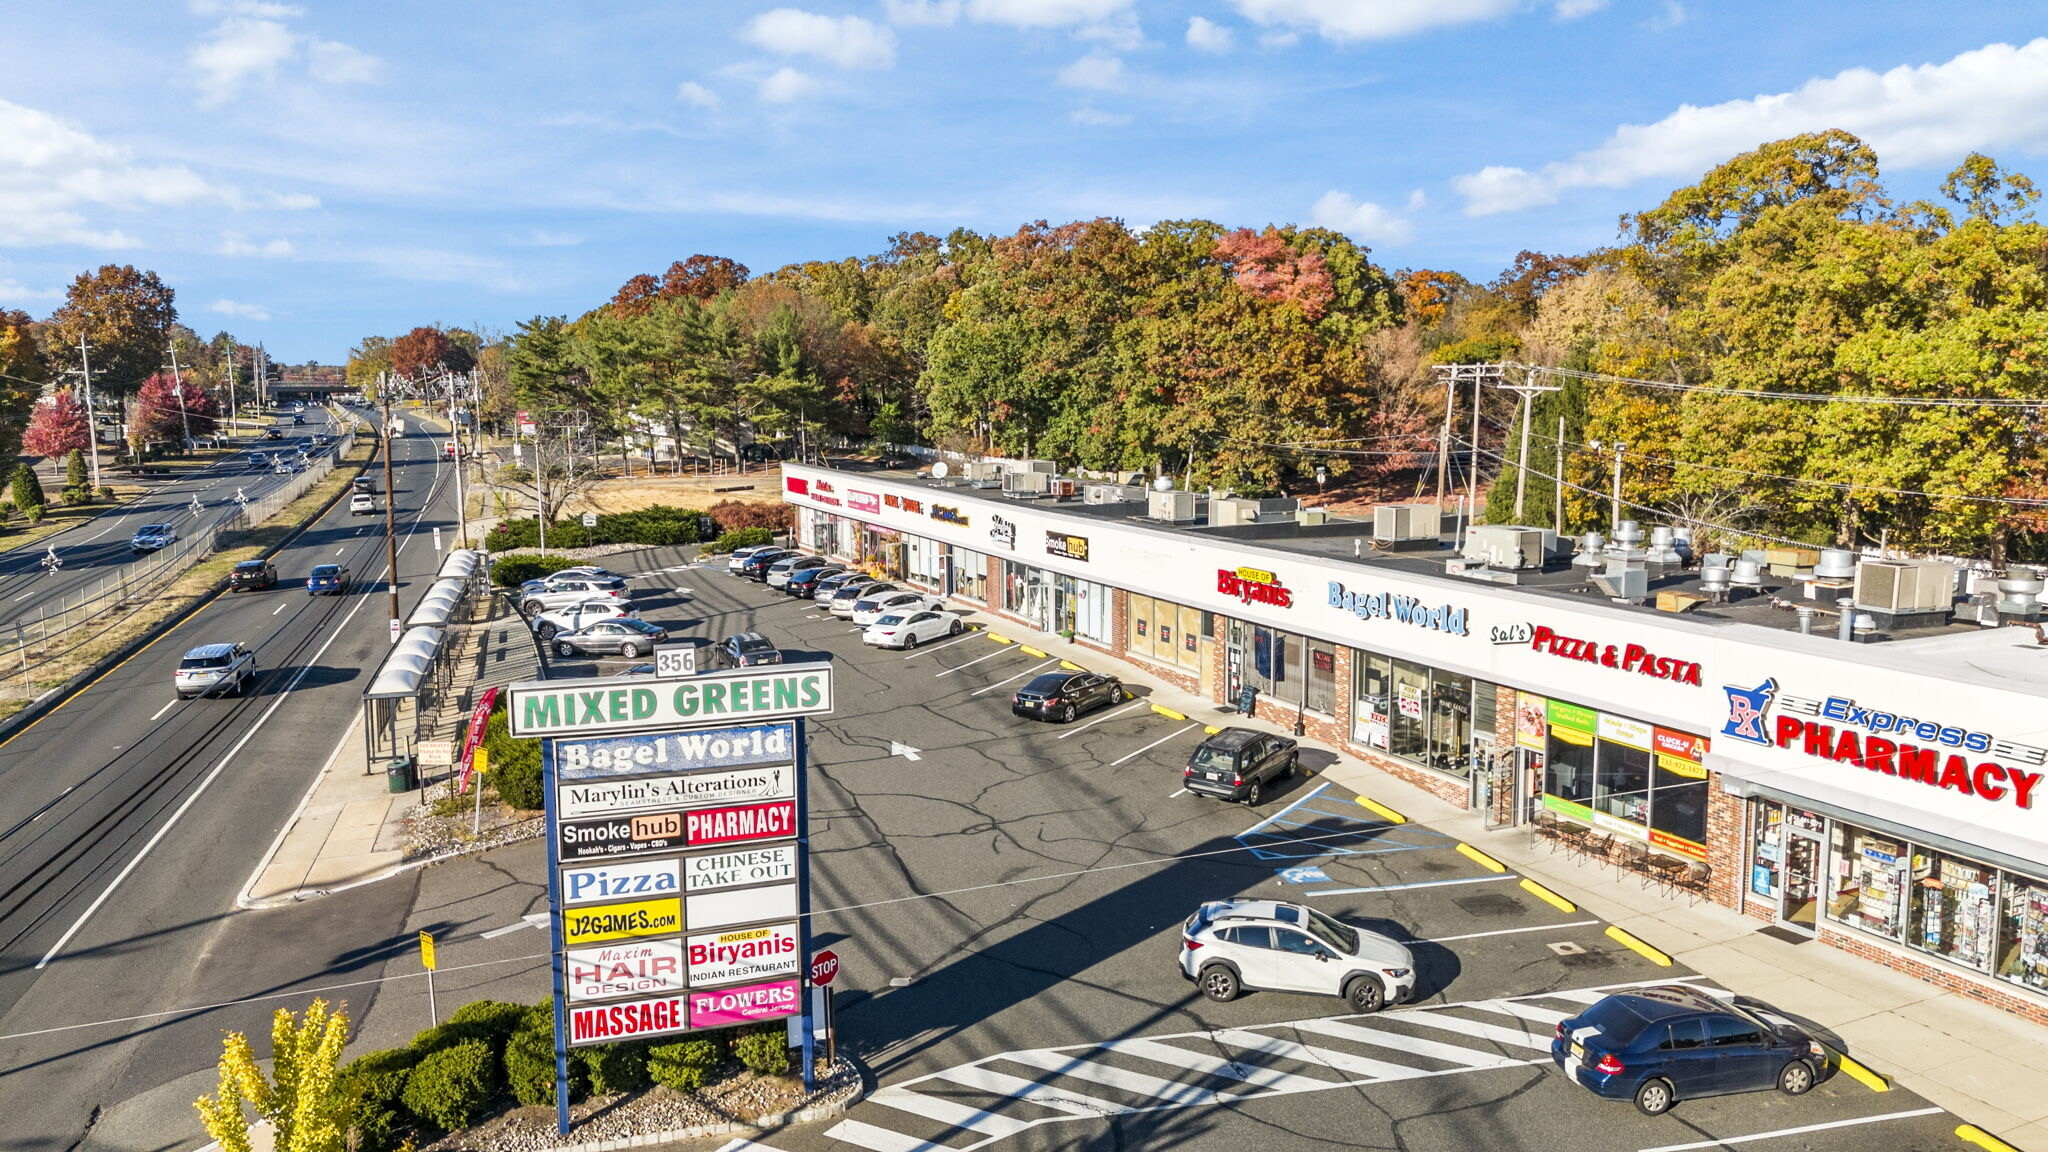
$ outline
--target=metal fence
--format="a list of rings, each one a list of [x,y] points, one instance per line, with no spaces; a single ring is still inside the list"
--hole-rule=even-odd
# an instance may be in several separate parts
[[[47,645],[75,630],[94,623],[105,627],[145,606],[184,571],[231,545],[233,536],[259,525],[299,498],[334,469],[355,444],[353,428],[278,488],[252,500],[230,500],[179,514],[183,520],[200,522],[188,537],[180,524],[181,539],[172,545],[142,557],[93,582],[79,585],[51,602],[45,602],[0,627],[0,677],[33,671],[32,666],[53,655]]]

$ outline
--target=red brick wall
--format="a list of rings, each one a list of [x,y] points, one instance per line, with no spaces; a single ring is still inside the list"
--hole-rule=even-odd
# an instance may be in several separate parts
[[[1818,936],[1825,943],[1881,965],[1902,972],[1947,991],[2042,1025],[2048,1025],[2048,1000],[1942,964],[1924,960],[1899,950],[1899,946],[1851,932],[1835,931],[1824,927]]]
[[[1705,840],[1710,875],[1706,895],[1715,903],[1731,909],[1744,909],[1742,894],[1746,887],[1746,801],[1723,792],[1720,774],[1710,772],[1708,778],[1707,826]]]

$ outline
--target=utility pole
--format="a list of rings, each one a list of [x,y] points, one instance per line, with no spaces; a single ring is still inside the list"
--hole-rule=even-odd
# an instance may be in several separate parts
[[[254,365],[257,376],[257,400],[259,407],[267,410],[269,403],[267,387],[267,357],[263,346],[259,344],[256,354]]]
[[[227,348],[228,392],[230,403],[230,434],[239,433],[238,416],[238,406],[236,392],[236,347],[230,337]]]
[[[1435,366],[1434,372],[1446,387],[1446,405],[1439,445],[1437,499],[1440,505],[1445,498],[1450,458],[1449,446],[1452,433],[1455,396],[1460,383],[1470,380],[1473,390],[1472,439],[1470,447],[1471,475],[1468,480],[1468,488],[1476,491],[1478,464],[1478,439],[1480,428],[1480,389],[1483,383],[1496,383],[1502,379],[1506,365],[1498,363],[1484,364],[1452,364]]]
[[[94,409],[88,351],[89,347],[82,335],[79,342],[82,366],[84,397],[87,416],[92,482],[95,492],[102,486],[96,413]]]
[[[1553,513],[1554,532],[1559,536],[1563,535],[1562,507],[1565,496],[1565,445],[1564,441],[1565,417],[1561,415],[1557,417],[1557,430],[1556,434],[1555,495]]]
[[[380,374],[378,392],[382,408],[383,460],[388,592],[391,636],[394,644],[402,624],[398,583],[393,470],[393,449],[390,396],[393,386],[387,374]]]
[[[1448,458],[1455,393],[1456,365],[1441,365],[1436,368],[1436,373],[1444,382],[1446,393],[1446,402],[1444,418],[1440,433],[1437,468],[1436,502],[1440,507],[1445,498],[1448,475]]]
[[[1522,405],[1519,454],[1516,463],[1515,523],[1523,524],[1526,483],[1528,468],[1530,429],[1533,396],[1538,393],[1560,391],[1562,386],[1536,384],[1537,369],[1526,369],[1523,381],[1516,384],[1500,383],[1495,386],[1520,394]]]
[[[1613,455],[1611,489],[1611,519],[1610,538],[1618,529],[1622,518],[1621,507],[1621,482],[1622,460],[1627,445],[1623,442],[1617,441],[1604,443],[1598,440],[1587,441],[1594,450],[1611,449]]]
[[[182,391],[182,380],[176,354],[175,337],[170,343],[170,354],[174,380],[174,396],[179,402],[183,440],[187,454],[193,453],[194,448],[189,425],[189,414]]]

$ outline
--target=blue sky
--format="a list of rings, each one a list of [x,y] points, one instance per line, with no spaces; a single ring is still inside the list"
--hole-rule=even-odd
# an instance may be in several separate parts
[[[1390,267],[1444,267],[1487,279],[1522,248],[1572,253],[1612,240],[1618,214],[1650,205],[1728,155],[1793,132],[1842,126],[1877,145],[1895,194],[1922,197],[1970,149],[2048,179],[2048,14],[2036,0],[1940,4],[1651,0],[800,0],[790,3],[446,3],[86,0],[14,11],[0,43],[0,305],[46,314],[76,272],[109,261],[153,268],[178,290],[183,319],[204,334],[226,327],[288,362],[339,360],[352,340],[434,322],[504,329],[535,313],[580,313],[632,275],[699,252],[735,257],[760,273],[794,260],[873,254],[902,229],[1008,231],[1031,219],[1207,217],[1232,226],[1314,222],[1352,233]]]

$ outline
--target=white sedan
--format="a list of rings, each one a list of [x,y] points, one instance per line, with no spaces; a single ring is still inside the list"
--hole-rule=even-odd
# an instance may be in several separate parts
[[[853,624],[865,627],[873,624],[883,616],[894,613],[909,614],[939,606],[940,600],[936,597],[916,592],[899,590],[884,593],[874,597],[862,596],[855,602],[850,615]]]
[[[619,618],[638,618],[635,610],[623,599],[594,597],[590,599],[541,612],[531,622],[532,629],[544,639],[550,639],[559,633],[578,631],[600,620]]]
[[[897,611],[881,616],[864,631],[862,639],[865,645],[908,649],[915,648],[919,643],[959,635],[965,627],[959,616],[927,609],[917,611]]]

